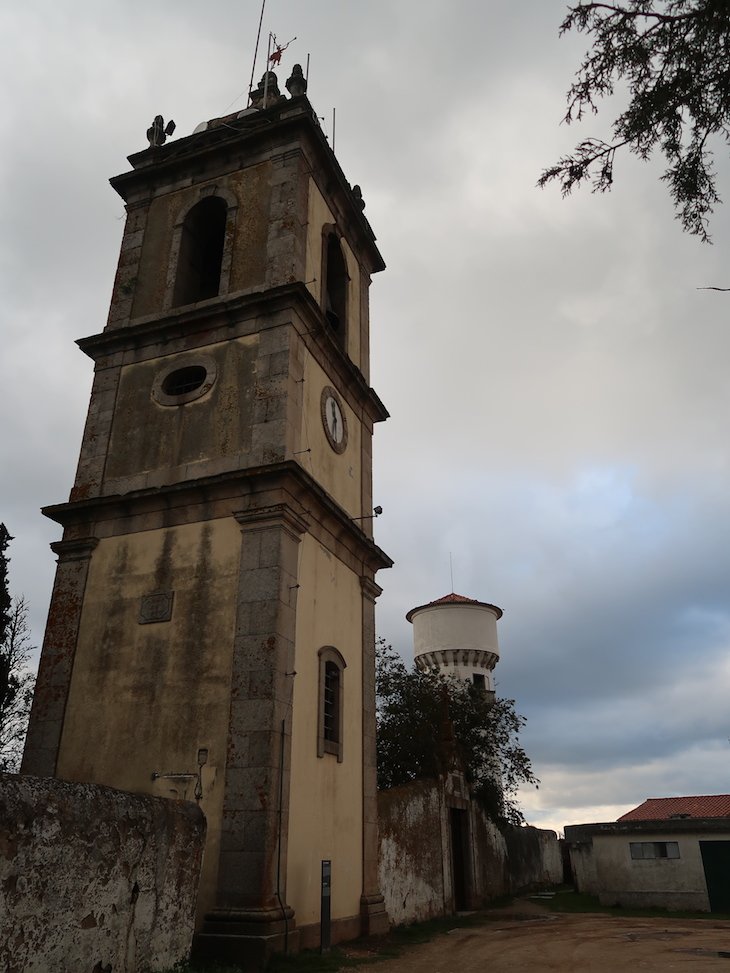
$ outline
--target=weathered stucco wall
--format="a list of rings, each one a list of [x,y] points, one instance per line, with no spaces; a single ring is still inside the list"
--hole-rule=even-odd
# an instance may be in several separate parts
[[[451,798],[443,781],[423,780],[378,793],[380,833],[380,885],[391,921],[395,925],[420,921],[455,912],[453,865],[449,819],[450,806],[461,807],[468,813],[468,832],[466,840],[466,896],[470,907],[477,908],[495,898],[529,888],[556,885],[562,883],[563,869],[559,845],[555,833],[530,827],[501,829],[491,822],[475,803]]]
[[[570,863],[576,890],[582,893],[590,895],[597,895],[599,891],[595,857],[593,853],[593,842],[589,840],[569,844]]]
[[[76,973],[97,970],[132,973],[167,969],[187,957],[192,939],[196,896],[205,831],[204,817],[194,804],[140,796],[88,784],[74,784],[60,780],[0,774],[0,968],[7,973]]]
[[[724,819],[706,820],[681,819],[672,821],[631,821],[572,826],[566,827],[566,838],[576,885],[579,890],[597,896],[602,904],[677,910],[710,911],[711,905],[700,842],[706,840],[730,840]],[[634,842],[676,843],[678,857],[632,858],[630,845]]]
[[[683,835],[678,842],[680,857],[676,859],[662,858],[650,860],[632,860],[630,853],[630,840],[641,841],[644,835],[596,836],[593,841],[599,885],[599,900],[604,904],[636,907],[655,906],[676,910],[682,909],[708,911],[710,907],[699,844],[699,835]],[[677,836],[670,833],[650,835],[651,842],[677,841]]]
[[[310,536],[302,538],[299,576],[306,580],[298,594],[294,688],[290,803],[288,847],[287,901],[295,910],[298,927],[319,922],[321,859],[332,861],[332,886],[331,913],[333,921],[359,915],[362,886],[362,671],[362,596],[359,578]],[[335,646],[347,663],[343,673],[342,762],[331,752],[318,757],[319,687],[319,650],[324,646]]]
[[[208,759],[202,773],[203,810],[210,824],[201,893],[201,909],[210,910],[215,887],[226,759],[233,639],[236,614],[237,578],[241,553],[241,532],[234,520],[221,518],[204,524],[192,524],[104,539],[98,544],[91,563],[58,762],[57,774],[65,779],[91,782],[162,797],[192,798],[192,780],[179,779],[153,778],[153,774],[196,773],[198,748],[208,749]],[[174,593],[169,620],[142,625],[140,613],[144,597],[155,591]],[[113,704],[91,705],[90,701],[113,700]]]
[[[106,493],[125,492],[158,482],[168,483],[173,475],[185,479],[219,472],[222,464],[232,465],[251,453],[255,419],[256,373],[260,343],[256,336],[247,336],[239,339],[202,346],[190,351],[123,365],[121,369],[108,455],[104,473]],[[211,387],[207,393],[182,407],[160,404],[151,393],[159,376],[167,369],[188,367],[202,362],[206,363]]]
[[[512,828],[505,829],[504,835],[506,843],[509,887],[508,892],[514,892],[533,887],[560,884],[563,880],[563,865],[559,842],[555,833],[551,831],[532,827]]]
[[[451,897],[451,881],[446,872],[442,854],[441,820],[442,812],[439,792],[432,781],[417,781],[411,784],[379,792],[378,799],[380,846],[380,886],[391,923],[396,925],[425,920],[444,914],[446,900]]]
[[[505,836],[496,825],[481,812],[471,814],[472,831],[475,846],[478,850],[474,864],[475,884],[480,890],[482,901],[488,901],[503,896],[516,886],[510,882],[508,862],[508,846]],[[449,852],[447,848],[447,864]]]

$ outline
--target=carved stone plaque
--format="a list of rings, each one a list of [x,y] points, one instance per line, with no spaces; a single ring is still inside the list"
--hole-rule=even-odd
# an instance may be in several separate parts
[[[174,591],[156,591],[142,597],[141,599],[139,617],[139,624],[145,624],[163,622],[171,620],[174,595]]]

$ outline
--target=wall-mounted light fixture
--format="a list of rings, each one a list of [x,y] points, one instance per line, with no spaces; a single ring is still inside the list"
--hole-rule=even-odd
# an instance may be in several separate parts
[[[164,773],[153,771],[150,778],[154,781],[162,779],[167,780],[188,781],[195,780],[194,796],[197,803],[201,800],[203,795],[202,780],[202,767],[208,762],[209,750],[206,748],[199,748],[197,754],[197,762],[198,768],[197,772],[174,772]]]
[[[367,519],[375,519],[383,513],[383,508],[379,505],[373,508],[373,513],[369,515],[364,515],[359,517],[355,517],[351,518],[353,521],[357,521]]]

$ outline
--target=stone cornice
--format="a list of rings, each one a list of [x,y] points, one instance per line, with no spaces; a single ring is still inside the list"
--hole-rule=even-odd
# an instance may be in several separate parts
[[[382,594],[383,590],[374,580],[366,576],[362,576],[360,580],[361,582],[361,587],[364,597],[374,603],[381,594]]]
[[[50,545],[52,551],[58,555],[59,562],[64,562],[78,560],[85,560],[90,558],[98,543],[98,538],[94,537],[89,537],[81,539],[72,539],[53,542]]]
[[[172,308],[161,313],[133,319],[129,325],[106,329],[100,333],[77,339],[76,344],[94,361],[120,351],[125,352],[163,341],[186,340],[202,332],[210,342],[210,335],[221,329],[221,339],[230,336],[230,332],[239,320],[253,319],[264,313],[270,316],[305,299],[303,292],[309,293],[304,285],[298,282],[273,288],[224,295],[198,304]],[[256,333],[262,330],[259,323],[250,333]]]
[[[243,530],[248,531],[267,530],[273,528],[278,528],[286,530],[294,540],[299,541],[301,537],[307,530],[308,525],[305,519],[297,514],[293,508],[283,502],[266,507],[234,512],[233,515]]]
[[[296,519],[290,523],[297,529],[301,526],[335,554],[340,546],[370,571],[391,567],[393,562],[362,530],[327,492],[295,460],[281,463],[197,479],[159,487],[150,487],[123,494],[72,501],[42,508],[43,514],[74,533],[82,531],[101,536],[140,530],[161,528],[170,524],[233,516],[241,523],[271,516],[271,507],[284,503]]]
[[[384,421],[390,415],[376,392],[367,383],[362,373],[335,341],[326,325],[324,314],[307,287],[301,281],[270,289],[226,296],[192,307],[171,310],[163,314],[139,319],[126,326],[76,340],[82,351],[98,363],[117,354],[128,356],[163,342],[170,352],[176,351],[175,342],[179,342],[181,351],[191,349],[191,339],[200,334],[201,346],[236,337],[258,334],[268,329],[263,315],[270,321],[269,328],[281,327],[275,316],[289,309],[295,310],[305,326],[305,331],[298,334],[318,361],[327,363],[343,395],[354,395],[358,402],[363,404],[373,422]],[[243,327],[249,321],[250,328]]]

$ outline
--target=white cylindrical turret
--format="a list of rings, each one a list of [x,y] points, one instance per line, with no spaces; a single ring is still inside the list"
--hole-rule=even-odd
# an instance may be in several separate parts
[[[413,625],[415,663],[420,670],[437,668],[443,673],[471,683],[489,692],[494,692],[493,671],[499,658],[497,623],[504,613],[496,606],[453,593],[412,610],[405,616]]]

